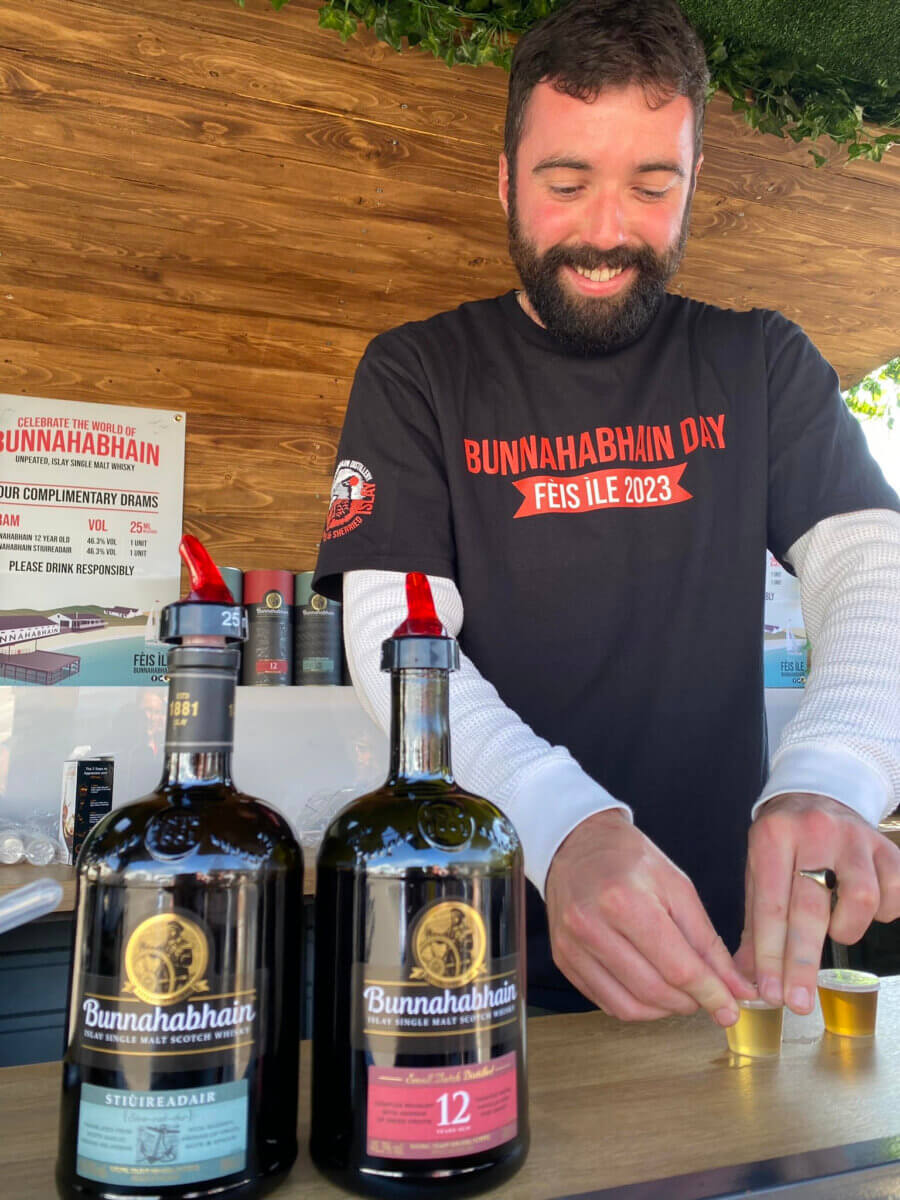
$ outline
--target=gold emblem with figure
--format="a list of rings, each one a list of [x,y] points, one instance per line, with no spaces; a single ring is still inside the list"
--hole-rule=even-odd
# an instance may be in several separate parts
[[[204,977],[208,963],[208,944],[205,934],[197,924],[180,914],[168,913],[150,917],[139,924],[129,938],[125,954],[125,968],[127,979],[124,990],[133,993],[145,1003],[156,1005],[172,1005],[197,992],[208,991],[208,983]]]
[[[485,926],[480,913],[470,905],[459,901],[442,901],[426,910],[419,920],[413,939],[412,950],[416,965],[409,976],[413,980],[424,980],[436,987],[462,987],[476,979],[485,969],[484,963],[487,946]]]

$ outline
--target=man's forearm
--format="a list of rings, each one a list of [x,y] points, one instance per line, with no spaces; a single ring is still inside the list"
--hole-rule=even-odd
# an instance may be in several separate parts
[[[753,813],[768,799],[791,792],[815,793],[833,798],[854,809],[873,824],[900,804],[900,514],[883,509],[843,514],[821,522],[792,545],[788,556],[800,579],[802,608],[811,645],[811,669],[805,693],[796,715],[786,727],[772,763],[772,772]]]

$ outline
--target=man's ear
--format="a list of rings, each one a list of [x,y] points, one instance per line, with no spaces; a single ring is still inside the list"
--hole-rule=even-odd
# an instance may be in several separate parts
[[[505,153],[501,153],[499,157],[498,182],[498,195],[505,214],[508,216],[509,209],[508,205],[509,183],[509,164]]]
[[[704,155],[701,153],[698,158],[693,170],[693,186],[696,187],[697,181],[704,159]]]

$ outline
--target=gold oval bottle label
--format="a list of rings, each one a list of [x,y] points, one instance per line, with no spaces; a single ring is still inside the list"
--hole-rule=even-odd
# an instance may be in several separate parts
[[[461,901],[442,901],[427,909],[420,917],[413,937],[412,952],[417,967],[413,968],[410,978],[423,977],[435,987],[458,988],[470,983],[483,972],[487,945],[486,930],[481,914],[470,905]]]
[[[208,990],[205,975],[210,955],[205,934],[199,926],[181,914],[168,913],[153,916],[141,922],[130,936],[125,953],[126,988],[147,1004],[164,1006],[178,1003],[195,992]]]

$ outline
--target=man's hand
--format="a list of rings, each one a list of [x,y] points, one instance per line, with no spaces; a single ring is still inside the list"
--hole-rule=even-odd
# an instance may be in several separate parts
[[[723,1026],[734,1024],[738,1015],[736,998],[752,998],[756,990],[739,974],[722,940],[718,937],[689,878],[616,809],[592,815],[578,825],[557,850],[547,876],[546,899],[553,957],[558,967],[583,994],[608,1013],[624,1020],[640,1020],[692,1013],[702,1006]]]
[[[900,917],[900,849],[847,806],[824,796],[801,793],[778,795],[764,805],[750,830],[746,886],[745,928],[735,962],[758,986],[762,997],[772,1004],[786,1003],[796,1013],[808,1013],[813,1007],[817,974],[826,933],[839,943],[851,944],[861,938],[872,920],[890,921]],[[832,913],[830,893],[814,881],[797,875],[798,870],[831,868],[836,872],[838,900]]]

